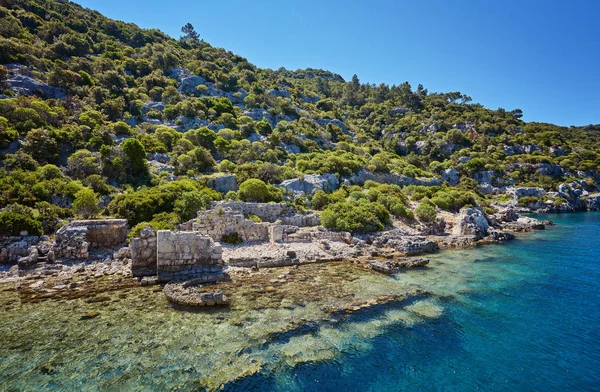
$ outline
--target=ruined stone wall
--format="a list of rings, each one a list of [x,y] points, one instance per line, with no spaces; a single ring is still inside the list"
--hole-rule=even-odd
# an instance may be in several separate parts
[[[337,232],[313,230],[309,231],[298,231],[298,226],[286,225],[275,225],[277,224],[269,226],[269,238],[270,242],[282,242],[287,243],[304,242],[308,243],[310,242],[323,240],[336,241],[341,241],[349,243],[351,240],[351,234],[347,232]]]
[[[294,208],[284,203],[254,203],[248,202],[226,201],[221,201],[219,202],[213,202],[212,207],[213,209],[217,209],[220,207],[224,209],[228,208],[241,213],[244,215],[252,214],[260,217],[263,222],[274,222],[283,217],[281,216],[295,213]]]
[[[89,244],[89,250],[91,251],[101,249],[112,249],[117,248],[125,244],[129,229],[126,219],[101,219],[99,220],[82,220],[74,221],[65,226],[67,229],[72,228],[86,228],[87,230],[85,237],[86,240]]]
[[[28,250],[31,246],[37,244],[41,237],[35,236],[11,236],[9,237],[5,237],[0,240],[0,264],[16,264],[20,257],[28,256]]]
[[[233,233],[238,233],[244,241],[267,241],[269,238],[268,227],[269,223],[258,223],[244,218],[242,213],[234,211],[230,208],[218,208],[213,210],[199,211],[197,218],[185,223],[179,227],[183,230],[191,230],[196,231],[217,241],[220,241],[223,235]]]
[[[184,274],[189,273],[195,270],[202,270],[219,269],[223,266],[222,255],[222,249],[219,243],[215,243],[212,239],[198,232],[174,232],[167,230],[159,230],[156,237],[157,247],[156,257],[157,261],[157,273],[159,278],[167,276],[175,276],[180,273]]]
[[[130,244],[131,252],[131,263],[132,275],[135,277],[157,275],[157,248],[156,233],[151,228],[145,228],[140,233],[140,237],[132,239]]]
[[[308,214],[304,215],[298,214],[291,215],[285,216],[281,218],[281,223],[284,225],[289,225],[301,227],[307,227],[316,226],[320,225],[320,219],[318,215],[314,214]]]

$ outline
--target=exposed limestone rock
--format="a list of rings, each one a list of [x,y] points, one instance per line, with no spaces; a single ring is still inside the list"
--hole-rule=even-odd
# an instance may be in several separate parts
[[[66,89],[57,87],[54,87],[25,75],[9,75],[6,82],[10,90],[22,95],[39,95],[49,99],[66,99]]]
[[[458,236],[464,236],[473,235],[478,238],[484,237],[488,233],[489,225],[488,221],[483,211],[477,208],[462,208],[456,219],[452,234]]]
[[[380,249],[383,248],[391,248],[407,256],[417,255],[432,252],[439,249],[438,244],[425,238],[427,237],[406,235],[406,233],[400,230],[392,230],[377,234],[371,239],[373,246]]]
[[[545,194],[546,192],[543,188],[537,187],[516,187],[518,188],[513,188],[508,190],[508,192],[512,194],[516,198],[514,199],[519,199],[523,197],[539,197]]]
[[[297,178],[284,181],[278,186],[284,189],[289,193],[297,197],[307,194],[311,195],[318,190],[323,190],[327,192],[331,192],[339,188],[340,184],[339,179],[333,174],[326,173],[328,174],[316,175],[306,175],[302,178]]]
[[[209,179],[207,183],[209,187],[219,192],[225,193],[231,191],[238,191],[238,184],[235,175],[224,175]]]
[[[443,171],[442,176],[443,181],[447,181],[449,185],[454,186],[459,184],[460,180],[459,171],[455,168],[451,168]]]
[[[361,170],[349,178],[349,182],[354,185],[363,185],[368,179],[376,182],[388,184],[393,184],[401,186],[415,185],[426,186],[440,186],[443,182],[438,178],[434,178],[430,179],[426,178],[421,179],[409,177],[403,175],[391,173],[374,173]]]
[[[192,76],[186,77],[181,80],[181,84],[178,88],[178,91],[182,93],[192,95],[196,95],[198,92],[196,87],[207,82],[203,77],[196,75]]]
[[[16,264],[21,257],[28,256],[30,248],[38,243],[42,238],[46,238],[48,237],[30,236],[11,236],[3,239],[0,243],[0,264]]]

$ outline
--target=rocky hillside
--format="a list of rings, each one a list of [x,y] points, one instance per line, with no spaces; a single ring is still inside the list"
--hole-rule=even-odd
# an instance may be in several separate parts
[[[420,85],[414,88],[406,82],[398,86],[364,84],[355,76],[349,81],[329,71],[310,69],[293,71],[260,69],[246,59],[203,41],[191,25],[184,26],[180,39],[174,39],[157,30],[145,30],[131,24],[113,20],[71,2],[54,0],[9,0],[0,7],[0,204],[0,235],[12,235],[24,230],[37,234],[54,232],[66,219],[103,215],[127,218],[130,224],[167,228],[188,219],[215,200],[274,201],[287,200],[299,209],[321,210],[321,224],[333,229],[360,232],[380,231],[395,218],[409,223],[435,224],[440,212],[455,212],[467,205],[480,205],[489,215],[501,205],[512,204],[531,209],[567,211],[599,208],[600,200],[597,196],[600,160],[600,126],[568,127],[521,121],[522,110],[486,109],[461,92],[432,93]]]

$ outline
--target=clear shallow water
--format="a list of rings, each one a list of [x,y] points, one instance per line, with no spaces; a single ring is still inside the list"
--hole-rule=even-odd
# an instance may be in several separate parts
[[[420,288],[432,293],[400,305],[390,305],[359,313],[341,322],[332,322],[319,304],[296,305],[282,301],[280,306],[256,310],[239,297],[233,310],[208,314],[181,312],[167,307],[161,294],[148,290],[133,290],[123,298],[99,305],[76,301],[48,302],[18,306],[13,303],[0,311],[0,377],[2,390],[195,390],[204,385],[215,387],[224,384],[226,390],[285,391],[374,391],[429,390],[457,391],[474,390],[599,390],[600,378],[600,213],[546,216],[560,224],[545,231],[525,235],[507,244],[444,252],[431,256],[431,268],[390,277],[360,273],[358,279],[339,282],[338,290],[353,292],[358,300]],[[82,322],[76,318],[82,313],[100,308],[102,316]],[[303,319],[309,327],[279,334]]]

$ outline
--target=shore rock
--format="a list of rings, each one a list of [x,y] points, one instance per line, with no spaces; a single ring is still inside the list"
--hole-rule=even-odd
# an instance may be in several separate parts
[[[487,218],[481,209],[475,208],[462,208],[456,219],[452,234],[456,236],[464,236],[473,235],[479,238],[483,237],[488,234],[489,224]]]

